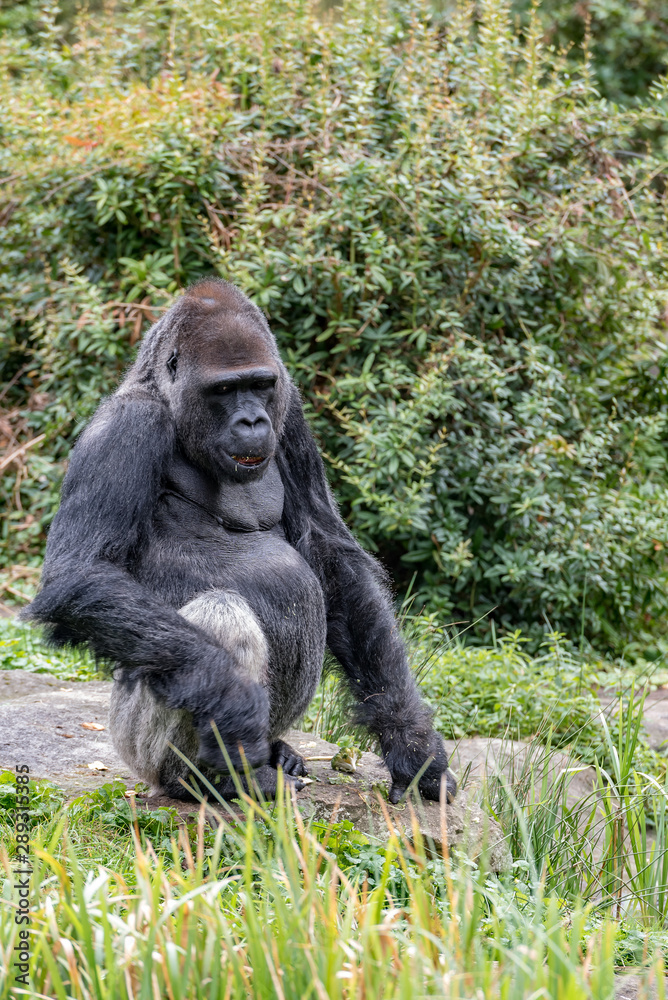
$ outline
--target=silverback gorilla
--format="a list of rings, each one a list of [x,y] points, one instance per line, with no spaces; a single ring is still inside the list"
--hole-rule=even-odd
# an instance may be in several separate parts
[[[441,738],[431,729],[431,714],[418,695],[379,565],[360,548],[341,519],[326,482],[322,461],[304,418],[299,396],[281,361],[272,334],[261,312],[236,287],[214,279],[200,282],[185,293],[146,336],[136,360],[118,390],[100,406],[73,451],[48,542],[41,589],[26,616],[47,626],[56,644],[87,644],[97,656],[116,662],[109,727],[120,755],[140,777],[165,794],[184,798],[188,766],[169,747],[170,742],[210,774],[228,773],[211,721],[215,724],[235,768],[241,767],[244,754],[264,795],[274,795],[278,766],[299,789],[304,760],[280,736],[305,712],[319,682],[326,643],[338,660],[359,706],[356,720],[376,734],[393,780],[390,801],[397,802],[420,770],[419,788],[424,795],[438,800],[444,775],[448,799],[457,792]],[[231,778],[223,777],[224,794],[233,794]]]

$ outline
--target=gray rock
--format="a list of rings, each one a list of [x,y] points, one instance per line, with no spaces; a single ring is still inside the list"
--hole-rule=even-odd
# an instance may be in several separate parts
[[[615,985],[614,994],[615,1000],[656,1000],[658,993],[658,986],[655,975],[644,970],[626,970],[615,976]],[[668,990],[668,978],[666,978],[663,985],[663,996]]]
[[[547,779],[548,787],[553,788],[560,781],[566,784],[566,800],[569,807],[590,798],[596,785],[596,768],[584,765],[571,755],[546,748],[536,741],[507,740],[496,738],[472,737],[457,741],[445,740],[451,766],[464,786],[478,787],[492,778],[502,778],[517,792],[521,789],[532,802],[542,794],[543,777]]]
[[[647,693],[644,703],[643,720],[643,725],[648,742],[651,748],[662,754],[668,754],[668,688],[664,686]],[[598,694],[603,713],[615,715],[619,707],[619,695],[610,690],[602,689]],[[628,696],[629,692],[627,690],[624,696]],[[636,698],[641,693],[637,691]]]
[[[668,754],[668,690],[662,687],[655,691],[648,693],[645,702],[643,720],[650,746],[657,751],[664,754]]]
[[[110,683],[103,681],[80,682],[60,680],[48,675],[17,671],[0,671],[0,770],[13,770],[19,765],[29,765],[31,778],[47,778],[72,795],[96,788],[115,779],[133,784],[136,780],[114,750],[107,727]],[[104,726],[101,730],[87,729],[83,723]],[[90,768],[90,764],[102,765],[106,769]]]

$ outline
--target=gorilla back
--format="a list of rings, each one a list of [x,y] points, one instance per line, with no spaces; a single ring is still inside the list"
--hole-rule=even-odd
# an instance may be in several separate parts
[[[192,287],[148,333],[137,359],[118,391],[102,404],[75,447],[48,542],[41,590],[28,614],[49,626],[54,643],[87,643],[98,656],[116,662],[110,726],[120,754],[151,786],[181,796],[189,767],[168,747],[170,742],[206,770],[221,773],[226,765],[210,722],[214,722],[235,767],[249,761],[265,794],[273,793],[279,765],[297,784],[305,763],[279,736],[305,711],[319,681],[326,640],[339,662],[359,705],[357,718],[377,735],[394,780],[391,796],[395,802],[420,770],[420,790],[432,797],[456,792],[441,739],[431,730],[430,715],[417,693],[378,564],[357,545],[341,519],[327,487],[322,462],[264,316],[236,289],[216,279]]]

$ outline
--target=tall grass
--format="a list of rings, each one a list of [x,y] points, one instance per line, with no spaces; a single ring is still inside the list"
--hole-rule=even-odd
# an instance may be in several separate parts
[[[463,858],[429,859],[418,837],[414,847],[399,842],[390,830],[384,860],[378,875],[344,866],[326,831],[306,827],[286,795],[271,812],[248,798],[239,822],[220,820],[212,847],[205,851],[204,808],[200,812],[194,850],[185,827],[173,845],[173,864],[167,865],[135,835],[134,884],[105,869],[86,872],[73,851],[57,857],[63,831],[62,821],[47,840],[35,845],[30,989],[15,989],[8,971],[16,938],[12,906],[6,892],[0,910],[3,970],[0,974],[0,998],[23,995],[71,1000],[157,1000],[161,998],[334,998],[501,997],[610,998],[613,993],[614,922],[594,922],[589,909],[577,907],[565,922],[562,904],[554,897],[545,900],[540,882],[530,898],[520,904],[512,891]],[[399,902],[393,889],[398,869],[405,889]],[[8,880],[12,870],[5,852],[4,859]]]
[[[604,734],[606,767],[596,761],[589,792],[573,795],[572,779],[586,768],[574,758],[569,763],[549,745],[533,743],[517,764],[509,759],[503,772],[493,776],[485,789],[489,805],[506,830],[514,858],[524,859],[533,880],[540,878],[547,890],[567,899],[579,898],[615,916],[634,915],[646,926],[668,927],[668,774],[660,779],[637,768],[636,760],[642,720],[643,695],[638,705],[634,698],[620,707],[615,739],[604,715],[599,716]]]
[[[569,764],[557,726],[571,685],[592,680],[562,649],[534,662],[504,641],[491,650],[470,650],[423,641],[422,624],[403,620],[414,663],[431,688],[445,672],[481,665],[480,710],[491,720],[492,697],[522,709],[524,720],[534,720],[538,708],[506,693],[543,680],[542,699],[553,707],[538,725],[538,737],[512,761],[517,745],[508,740],[504,776],[492,775],[480,792],[508,836],[514,870],[500,879],[486,872],[484,864],[446,851],[438,858],[415,832],[412,843],[399,842],[389,826],[386,841],[374,841],[345,824],[330,829],[303,823],[290,798],[280,797],[274,810],[247,797],[237,813],[226,812],[212,833],[201,811],[198,823],[175,830],[174,817],[134,815],[122,788],[101,790],[58,811],[59,798],[34,794],[30,987],[25,989],[14,982],[11,968],[17,936],[12,879],[14,850],[12,781],[0,782],[0,859],[7,875],[0,907],[0,998],[25,996],[59,998],[344,997],[613,997],[613,970],[621,951],[645,962],[668,935],[668,857],[666,846],[668,786],[665,778],[640,767],[643,696],[630,691],[615,718],[588,716],[578,701],[580,733],[595,757],[589,793],[575,797],[575,780],[583,765],[575,756]],[[310,724],[329,739],[356,738],[331,676],[313,707]],[[42,648],[27,646],[21,629],[7,628],[9,666],[29,665]],[[63,662],[42,664],[42,669],[74,674],[89,667],[62,654]],[[552,687],[559,682],[564,691],[552,705]],[[656,953],[651,975],[659,976],[661,957]],[[510,668],[512,676],[500,687],[499,676]]]

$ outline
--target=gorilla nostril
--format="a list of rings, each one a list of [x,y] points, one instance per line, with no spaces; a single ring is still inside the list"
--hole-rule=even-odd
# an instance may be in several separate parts
[[[253,431],[258,430],[262,430],[264,427],[269,425],[269,419],[262,415],[257,417],[241,417],[237,422],[244,430],[247,429]]]

